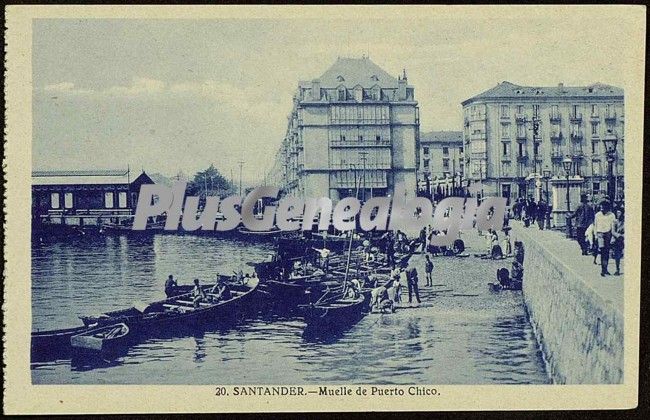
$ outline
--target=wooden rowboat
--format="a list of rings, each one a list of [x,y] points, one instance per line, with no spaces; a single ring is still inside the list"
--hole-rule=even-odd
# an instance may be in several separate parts
[[[35,360],[54,360],[68,355],[70,348],[70,340],[72,336],[90,330],[89,326],[79,326],[77,327],[45,331],[37,331],[31,333],[31,357]]]
[[[208,299],[195,306],[190,293],[151,303],[143,308],[131,308],[108,312],[99,316],[87,317],[80,317],[86,325],[95,324],[102,326],[124,323],[135,333],[147,333],[191,326],[204,322],[218,323],[230,320],[243,310],[252,300],[260,281],[256,278],[249,278],[248,283],[240,285],[231,285],[231,299],[209,300],[217,297],[208,293]]]
[[[362,318],[365,314],[365,299],[362,293],[358,298],[354,299],[344,298],[337,298],[326,302],[304,305],[299,305],[303,312],[305,322],[308,328],[326,334],[337,331],[352,326]]]
[[[130,330],[126,324],[121,323],[112,325],[94,328],[72,336],[70,339],[70,343],[73,349],[78,349],[90,351],[101,352],[113,351],[126,346],[128,337]]]

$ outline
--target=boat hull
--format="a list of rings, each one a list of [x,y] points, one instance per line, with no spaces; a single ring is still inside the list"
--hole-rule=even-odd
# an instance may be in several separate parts
[[[125,324],[118,324],[102,327],[94,328],[71,337],[70,342],[71,347],[76,350],[100,352],[113,352],[128,346],[128,342],[130,330]],[[116,334],[111,335],[112,332]]]
[[[191,328],[206,324],[218,325],[231,323],[250,306],[255,298],[259,281],[255,278],[251,278],[248,285],[241,287],[246,287],[246,292],[229,300],[205,307],[190,309],[184,312],[175,312],[165,308],[183,297],[190,299],[189,294],[152,303],[143,314],[134,308],[106,313],[104,317],[96,318],[84,318],[84,322],[97,322],[100,326],[119,323],[125,323],[135,334],[148,336],[153,334],[168,333],[173,335],[187,328]]]

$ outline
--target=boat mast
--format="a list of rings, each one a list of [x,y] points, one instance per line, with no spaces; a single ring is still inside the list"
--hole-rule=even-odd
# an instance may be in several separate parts
[[[346,269],[344,280],[343,288],[345,292],[345,290],[347,285],[347,281],[349,273],[351,256],[351,252],[353,239],[354,230],[350,230],[350,239],[347,258]]]

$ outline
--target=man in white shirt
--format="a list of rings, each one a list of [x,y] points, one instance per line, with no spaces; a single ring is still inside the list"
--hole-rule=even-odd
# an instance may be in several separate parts
[[[600,205],[600,211],[596,213],[594,220],[594,229],[598,243],[601,259],[601,276],[611,275],[608,271],[608,266],[613,227],[616,219],[614,214],[610,211],[611,207],[609,201],[603,201]]]

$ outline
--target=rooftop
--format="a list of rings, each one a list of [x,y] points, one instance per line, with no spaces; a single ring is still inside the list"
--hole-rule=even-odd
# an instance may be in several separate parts
[[[507,81],[503,81],[492,88],[462,102],[462,106],[480,99],[521,98],[527,99],[545,97],[553,98],[570,97],[597,98],[622,98],[624,94],[623,89],[614,86],[598,83],[582,87],[573,87],[565,86],[561,83],[556,86],[544,87],[534,87],[517,85]]]
[[[463,143],[463,135],[462,131],[432,131],[430,132],[420,134],[420,143]]]
[[[125,170],[63,170],[41,171],[32,171],[32,185],[76,185],[80,184],[84,185],[111,184],[127,184],[135,179],[135,175],[131,180],[129,169]]]
[[[366,89],[371,88],[377,85],[381,88],[398,88],[398,79],[392,76],[368,58],[364,56],[361,58],[345,58],[339,57],[334,64],[321,75],[318,79],[322,88],[335,88],[341,85],[352,88],[358,85]],[[307,87],[311,86],[311,81],[301,81],[300,86]]]

